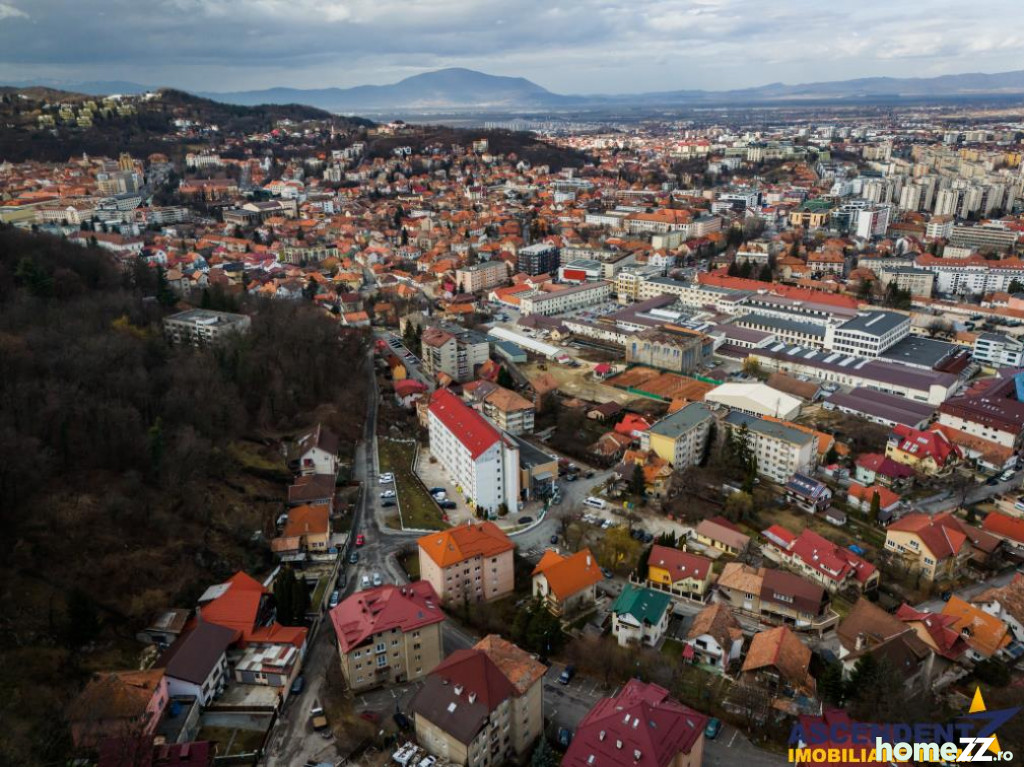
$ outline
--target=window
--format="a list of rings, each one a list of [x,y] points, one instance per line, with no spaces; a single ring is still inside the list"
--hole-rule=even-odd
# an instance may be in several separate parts
[[[386,655],[379,655],[377,658],[377,662],[376,664],[378,668],[387,666],[388,661]]]

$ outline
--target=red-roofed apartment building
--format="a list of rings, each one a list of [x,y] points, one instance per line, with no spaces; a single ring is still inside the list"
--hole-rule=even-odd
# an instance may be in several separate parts
[[[203,621],[237,631],[240,637],[228,654],[229,664],[233,665],[235,679],[241,683],[287,688],[297,674],[305,650],[308,630],[304,627],[286,627],[274,620],[275,611],[270,590],[245,573],[239,572],[226,582],[209,587],[199,599],[196,615]]]
[[[427,581],[418,581],[406,586],[387,585],[357,592],[331,610],[330,615],[337,639],[341,669],[350,689],[359,691],[387,684],[399,684],[422,678],[441,662],[443,656],[441,626],[445,618],[433,587]]]
[[[428,424],[431,454],[442,464],[471,505],[495,514],[502,505],[514,513],[519,507],[519,452],[513,441],[447,389],[439,389],[432,395],[428,411]]]
[[[704,731],[708,718],[671,698],[664,688],[632,678],[616,696],[602,699],[592,708],[580,723],[571,744],[562,761],[563,767],[699,767],[703,761]]]

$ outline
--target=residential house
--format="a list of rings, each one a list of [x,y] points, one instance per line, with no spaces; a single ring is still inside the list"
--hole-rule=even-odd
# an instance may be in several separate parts
[[[1009,583],[1001,587],[989,588],[976,596],[970,601],[987,613],[1004,622],[1008,627],[1016,642],[1024,642],[1024,574],[1017,573]]]
[[[562,767],[700,767],[703,761],[704,731],[709,718],[670,698],[667,689],[632,678],[616,696],[599,700],[578,725],[572,741],[562,761]]]
[[[339,442],[337,436],[326,427],[318,423],[315,428],[298,439],[291,451],[289,464],[303,475],[319,474],[337,476],[337,457]]]
[[[756,568],[736,562],[730,562],[725,565],[717,583],[719,595],[731,608],[759,618],[763,622],[786,625],[802,630],[812,630],[820,633],[833,625],[839,617],[830,609],[829,593],[825,588],[796,574],[774,569]]]
[[[293,506],[312,505],[310,506],[326,506],[329,515],[333,513],[336,488],[335,476],[328,474],[307,474],[298,476],[288,490],[288,505]]]
[[[627,583],[611,608],[612,618],[612,634],[617,640],[620,646],[641,645],[654,646],[658,644],[667,629],[671,608],[671,598],[665,593],[635,586]]]
[[[456,650],[429,674],[410,704],[415,717],[416,736],[419,744],[433,755],[454,764],[470,767],[516,763],[526,759],[538,736],[543,737],[543,679],[546,667],[518,647],[495,635],[489,635],[472,648]]]
[[[730,663],[740,658],[743,644],[743,634],[741,626],[727,606],[721,603],[714,603],[704,608],[694,618],[687,636],[686,643],[691,650],[694,662],[714,668],[720,674],[728,671]]]
[[[278,555],[298,553],[326,553],[329,547],[332,533],[328,507],[323,505],[304,505],[292,508],[287,513],[287,521],[279,536],[271,541],[271,549]]]
[[[547,549],[532,572],[533,596],[543,600],[550,611],[557,616],[570,616],[593,604],[596,599],[596,584],[602,580],[603,576],[596,560],[587,547],[574,554],[564,555],[553,549]]]
[[[702,403],[694,402],[660,420],[646,430],[641,432],[640,439],[641,448],[646,451],[653,451],[662,459],[670,463],[676,471],[680,471],[703,460],[714,417],[709,408]]]
[[[421,580],[405,586],[386,585],[354,593],[331,610],[330,615],[337,639],[341,670],[350,690],[359,691],[383,685],[402,684],[422,678],[438,665],[443,657],[441,626],[445,618],[435,591],[428,581]]]
[[[952,627],[957,617],[919,610],[905,603],[896,610],[895,617],[914,630],[917,636],[939,657],[950,663],[959,661],[968,651],[968,647],[960,632]]]
[[[104,672],[94,675],[70,707],[67,715],[70,726],[72,739],[76,748],[94,748],[105,738],[121,739],[145,737],[153,734],[169,702],[168,683],[163,668],[141,671]]]
[[[776,697],[800,695],[814,697],[816,690],[815,680],[810,673],[811,650],[787,627],[780,626],[756,633],[753,637],[741,669],[741,678],[745,683],[755,685],[768,691]]]
[[[442,602],[489,601],[512,593],[514,586],[513,554],[515,546],[505,533],[491,521],[458,526],[446,530],[425,535],[418,539],[418,554],[421,579],[431,584]]]
[[[802,510],[812,514],[822,512],[830,506],[832,499],[831,489],[824,483],[813,479],[805,474],[795,473],[785,485],[785,499]]]
[[[197,609],[198,619],[237,631],[240,637],[228,652],[228,659],[233,668],[235,680],[247,684],[264,685],[281,688],[290,686],[300,667],[301,660],[305,653],[308,628],[283,626],[274,619],[275,609],[272,593],[267,587],[241,571],[226,582],[209,587],[199,599]]]
[[[675,596],[703,601],[708,593],[711,581],[712,561],[704,557],[659,544],[654,544],[651,549],[648,561],[646,586],[663,591]]]
[[[909,485],[915,475],[914,471],[911,467],[893,460],[885,455],[877,453],[867,453],[859,456],[856,461],[854,477],[859,484],[869,486],[877,483],[892,490],[898,490]]]
[[[890,435],[887,443],[885,456],[892,460],[905,465],[920,473],[932,476],[948,473],[962,458],[961,450],[942,431],[928,430],[921,431],[898,423]]]
[[[858,600],[839,624],[836,631],[839,642],[838,654],[845,676],[851,674],[856,664],[862,658],[870,654],[878,661],[886,663],[897,674],[909,689],[922,690],[929,688],[935,677],[949,666],[949,662],[936,652],[918,634],[914,627],[887,612],[864,597]]]
[[[887,527],[885,549],[898,558],[911,571],[920,572],[925,579],[932,581],[951,580],[957,576],[970,555],[970,546],[961,524],[950,512],[933,516],[922,513],[910,513]]]
[[[822,585],[833,593],[851,587],[859,591],[870,591],[877,588],[880,576],[876,567],[848,549],[841,547],[809,529],[805,529],[797,536],[778,526],[773,526],[764,532],[767,543],[763,549],[766,557],[785,564],[809,579]]]
[[[1002,655],[1014,640],[1008,624],[995,615],[965,601],[955,594],[943,606],[942,615],[955,619],[950,624],[950,628],[958,632],[968,646],[967,657],[977,662]]]
[[[230,675],[227,653],[229,647],[238,640],[238,631],[202,621],[198,621],[193,629],[178,639],[157,661],[156,667],[164,669],[169,696],[191,696],[197,698],[200,704],[205,706],[227,686]]]
[[[856,482],[851,482],[847,489],[847,503],[853,508],[865,514],[870,514],[875,496],[878,497],[879,507],[878,524],[887,524],[898,515],[902,502],[901,497],[895,492],[888,488],[878,484],[867,487]]]
[[[519,468],[519,450],[514,440],[501,432],[480,414],[468,406],[447,389],[438,389],[431,397],[427,412],[431,454],[441,463],[465,496],[469,504],[494,515],[503,507],[508,510],[517,510],[520,497]]]
[[[746,550],[751,539],[743,533],[734,525],[723,517],[716,516],[701,521],[694,530],[694,537],[697,542],[705,546],[732,556],[737,556]]]
[[[987,515],[983,521],[981,526],[984,531],[1002,540],[1004,546],[1019,559],[1024,557],[1024,519],[1010,516],[997,512],[992,512]]]

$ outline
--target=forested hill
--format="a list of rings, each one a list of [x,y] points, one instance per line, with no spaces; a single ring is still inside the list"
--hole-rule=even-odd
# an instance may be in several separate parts
[[[346,330],[308,304],[277,302],[243,307],[254,315],[250,334],[215,352],[170,348],[162,338],[160,320],[172,308],[161,304],[155,273],[144,265],[125,277],[102,251],[8,229],[0,231],[0,649],[0,718],[0,764],[55,764],[63,757],[66,740],[60,723],[63,707],[93,669],[129,667],[139,648],[130,639],[163,606],[189,606],[204,587],[243,567],[257,572],[269,567],[268,547],[254,532],[268,533],[284,499],[287,476],[274,436],[292,434],[321,418],[352,445],[361,433],[366,378],[352,361],[362,358],[366,337]]]

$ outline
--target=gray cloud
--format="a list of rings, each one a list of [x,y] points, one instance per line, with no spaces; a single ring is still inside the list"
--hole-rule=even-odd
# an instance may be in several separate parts
[[[742,87],[778,80],[795,82],[877,75],[922,76],[965,71],[1019,69],[1024,43],[1024,19],[1015,0],[992,0],[979,15],[947,0],[862,0],[856,5],[788,0],[361,0],[17,0],[0,0],[0,80],[15,81],[43,77],[71,80],[119,79],[205,90],[224,90],[285,85],[304,87],[390,82],[424,70],[447,66],[466,66],[498,74],[524,75],[557,92],[623,92],[660,89]]]

